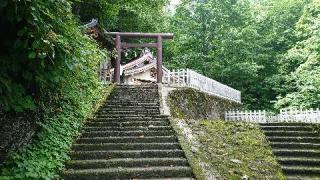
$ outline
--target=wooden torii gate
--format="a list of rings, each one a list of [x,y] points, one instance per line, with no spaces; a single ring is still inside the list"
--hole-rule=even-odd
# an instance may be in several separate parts
[[[163,39],[173,39],[173,34],[171,33],[145,33],[125,32],[105,32],[106,35],[108,35],[112,36],[116,38],[116,42],[115,42],[117,54],[116,61],[114,69],[114,82],[116,83],[120,83],[120,68],[121,54],[122,48],[143,48],[147,47],[152,48],[157,48],[157,83],[162,83],[162,74],[163,76],[162,67],[162,45]],[[157,39],[157,43],[145,43],[141,44],[135,43],[122,43],[121,41],[121,37],[132,38],[142,38]]]

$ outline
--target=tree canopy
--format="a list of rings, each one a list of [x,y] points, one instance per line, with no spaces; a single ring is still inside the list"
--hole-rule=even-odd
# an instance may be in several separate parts
[[[171,42],[166,42],[164,53],[166,65],[170,68],[190,68],[237,89],[242,92],[245,107],[253,109],[271,109],[285,107],[301,107],[306,108],[319,107],[319,0],[182,0],[173,13],[167,12],[169,0],[142,0],[124,1],[103,0],[89,1],[82,0],[34,1],[23,0],[21,1],[5,1],[0,5],[1,15],[1,55],[0,66],[1,74],[0,78],[1,108],[10,111],[16,111],[35,110],[38,105],[44,102],[61,102],[59,97],[55,100],[45,98],[47,93],[57,93],[62,97],[66,98],[61,91],[56,91],[64,86],[69,79],[74,83],[74,78],[68,78],[76,74],[81,82],[89,81],[87,87],[91,87],[89,77],[94,78],[97,62],[112,54],[82,32],[81,25],[96,17],[99,21],[99,26],[109,31],[160,32],[174,32],[175,40]],[[126,60],[131,59],[135,51],[130,51]],[[86,87],[81,83],[75,86]],[[89,71],[92,76],[86,76]]]
[[[170,19],[170,28],[175,34],[175,41],[169,44],[166,50],[167,66],[174,68],[189,68],[194,69],[207,76],[220,81],[237,89],[242,92],[244,105],[248,108],[255,109],[271,109],[283,107],[300,106],[304,108],[319,107],[319,92],[317,88],[320,80],[316,76],[319,71],[316,67],[319,60],[317,56],[319,44],[317,34],[317,28],[319,5],[319,1],[291,0],[267,0],[263,1],[241,0],[185,0],[177,7],[175,15]]]

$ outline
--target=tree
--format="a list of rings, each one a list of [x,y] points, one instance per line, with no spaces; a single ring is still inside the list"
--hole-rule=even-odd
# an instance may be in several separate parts
[[[282,68],[284,72],[289,72],[290,74],[286,78],[286,84],[282,87],[287,90],[285,95],[279,97],[279,101],[277,103],[277,107],[291,107],[314,108],[318,108],[320,104],[320,0],[315,0],[305,7],[303,14],[300,19],[296,26],[295,35],[300,39],[295,46],[290,49],[287,53],[283,61]]]

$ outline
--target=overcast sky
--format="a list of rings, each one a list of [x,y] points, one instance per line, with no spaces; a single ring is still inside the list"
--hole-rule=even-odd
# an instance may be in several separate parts
[[[171,4],[173,5],[177,5],[180,1],[181,0],[171,0]]]
[[[171,0],[170,4],[167,8],[172,12],[174,12],[175,6],[179,4],[180,2],[180,0]]]

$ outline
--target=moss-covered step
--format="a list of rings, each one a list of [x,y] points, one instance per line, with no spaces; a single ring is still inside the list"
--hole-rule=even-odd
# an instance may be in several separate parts
[[[313,129],[309,126],[288,126],[272,125],[274,126],[267,125],[263,125],[261,126],[260,126],[262,130],[266,131],[269,130],[280,130],[295,131],[300,131],[298,130],[306,131],[310,131]]]
[[[156,131],[149,130],[145,131],[92,131],[82,132],[82,137],[106,137],[123,136],[167,136],[174,135],[174,132],[169,130],[165,131],[166,130],[160,131]]]
[[[282,168],[285,174],[290,175],[298,174],[302,174],[316,176],[319,178],[320,178],[320,167],[301,166],[282,166]]]
[[[133,121],[146,121],[144,120],[151,121],[168,121],[169,118],[167,117],[148,116],[127,116],[123,117],[97,117],[89,122],[110,122],[114,121],[118,122]]]
[[[175,177],[185,177],[192,176],[192,171],[190,167],[184,166],[178,166],[176,167],[155,167],[133,168],[117,168],[99,169],[77,170],[71,170],[65,171],[63,175],[64,179],[71,180],[71,179],[78,180],[93,180],[118,179],[129,179],[146,178]]]
[[[268,139],[269,141],[274,142],[295,142],[312,143],[320,143],[320,137],[298,137],[282,136],[269,136]]]
[[[137,127],[85,127],[81,130],[86,131],[106,131],[113,130],[120,131],[124,131],[141,130],[160,130],[158,131],[165,130],[172,130],[172,127],[170,126],[151,126],[143,127],[145,126],[141,126]]]
[[[306,123],[302,123],[296,122],[298,123],[290,122],[276,122],[274,123],[260,123],[260,126],[286,126],[284,127],[293,126],[310,126],[310,124]]]
[[[317,137],[319,136],[315,134],[311,131],[301,131],[303,130],[297,131],[280,130],[265,130],[265,134],[268,136],[284,136],[297,137],[295,136],[304,137]]]
[[[80,138],[75,142],[80,143],[88,143],[92,144],[97,143],[164,143],[177,142],[177,138],[174,136],[157,136],[143,137],[131,136],[128,136],[124,137],[106,137],[88,138]]]
[[[101,144],[74,144],[73,146],[73,150],[85,151],[100,150],[145,150],[167,149],[179,149],[179,143],[105,143]]]
[[[67,163],[66,166],[69,169],[93,169],[102,168],[123,167],[141,167],[160,166],[167,166],[171,167],[180,166],[188,166],[187,160],[184,158],[138,158],[140,159],[134,158],[118,158],[120,159],[100,160],[74,160]]]
[[[97,151],[75,151],[71,152],[71,156],[73,160],[77,160],[98,159],[102,159],[121,158],[152,158],[159,157],[157,158],[164,157],[173,157],[171,158],[179,157],[183,158],[184,154],[182,150],[178,149],[170,149],[166,150],[119,150],[101,151],[103,150]]]
[[[137,126],[135,127],[144,126],[168,126],[169,124],[169,122],[165,121],[128,121],[122,122],[113,121],[109,122],[89,122],[85,124],[89,127],[124,127]]]
[[[302,149],[312,149],[316,150],[316,149],[320,150],[320,142],[319,144],[317,143],[306,143],[300,142],[302,143],[292,142],[272,142],[270,143],[273,148],[285,148]]]
[[[273,149],[273,151],[274,155],[282,157],[290,156],[291,157],[320,157],[320,151],[318,150],[302,149]]]
[[[278,162],[285,166],[294,165],[306,165],[313,167],[311,166],[320,166],[320,157],[308,157],[310,158],[302,157],[280,157],[279,159],[278,157]]]

